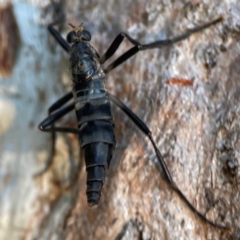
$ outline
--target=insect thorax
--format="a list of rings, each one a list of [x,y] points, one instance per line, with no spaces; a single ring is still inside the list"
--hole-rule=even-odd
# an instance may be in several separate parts
[[[84,82],[84,81],[96,78],[103,78],[105,75],[100,65],[99,57],[98,54],[94,48],[88,43],[83,41],[80,41],[73,44],[70,50],[70,69],[72,74],[73,80],[76,83]]]

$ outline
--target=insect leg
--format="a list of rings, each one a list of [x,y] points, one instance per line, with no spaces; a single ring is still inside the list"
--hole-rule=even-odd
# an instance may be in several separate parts
[[[73,98],[73,96],[72,92],[70,92],[68,93],[59,99],[53,104],[51,106],[48,110],[48,113],[49,115],[53,112],[60,108],[67,102]]]
[[[102,64],[110,58],[117,50],[120,45],[124,39],[126,37],[132,44],[136,46],[141,45],[139,42],[131,38],[127,33],[123,32],[121,32],[114,40],[106,52],[100,59],[100,63]]]
[[[49,25],[48,24],[48,29],[49,31],[57,41],[62,47],[65,51],[69,52],[70,47],[66,41],[65,40],[53,26],[57,24],[58,23],[53,23]]]
[[[174,189],[180,197],[191,210],[193,212],[204,222],[209,224],[214,227],[225,230],[227,230],[231,231],[231,229],[232,228],[219,225],[209,220],[193,206],[178,187],[173,180],[171,175],[167,167],[163,157],[160,152],[156,145],[155,141],[153,140],[151,131],[149,129],[143,121],[135,114],[124,104],[118,99],[114,96],[108,93],[109,96],[112,102],[118,106],[138,127],[149,138],[154,148],[159,163],[163,171],[164,178],[169,185]]]
[[[71,92],[61,98],[57,101],[49,108],[48,113],[49,117],[39,124],[39,129],[43,131],[51,132],[51,146],[49,155],[45,165],[44,168],[35,174],[34,173],[34,177],[41,175],[48,170],[52,163],[55,150],[55,142],[56,138],[55,133],[57,131],[62,131],[60,132],[66,131],[64,132],[69,132],[68,129],[63,130],[63,128],[54,128],[54,127],[53,123],[59,119],[61,117],[60,112],[65,110],[63,109],[53,114],[51,113],[53,112],[60,108],[73,97]],[[47,129],[45,128],[50,125],[51,125],[51,127]],[[56,119],[56,114],[59,117],[57,118]],[[62,116],[66,114],[66,112],[62,115]],[[51,122],[49,125],[49,121]],[[70,110],[68,109],[70,111],[71,111],[71,107]]]
[[[53,132],[65,132],[74,133],[78,134],[78,129],[71,128],[59,127],[54,127],[52,128],[53,123],[57,121],[59,119],[64,116],[68,113],[75,108],[75,103],[72,103],[67,106],[57,111],[49,116],[40,123],[38,127],[41,131],[50,132],[53,130],[55,131]],[[50,128],[46,128],[49,126],[50,126]]]
[[[151,43],[142,45],[142,44],[135,40],[131,38],[128,34],[124,33],[120,33],[115,39],[107,51],[103,56],[101,59],[101,63],[103,63],[113,55],[116,51],[122,41],[123,41],[124,37],[126,37],[128,41],[129,41],[135,46],[133,47],[123,54],[109,65],[104,71],[106,74],[128,59],[134,55],[139,51],[156,48],[158,48],[171,45],[175,43],[183,40],[188,38],[191,35],[198,32],[203,30],[224,20],[220,17],[208,23],[202,25],[195,28],[186,30],[183,34],[168,39],[156,41]]]

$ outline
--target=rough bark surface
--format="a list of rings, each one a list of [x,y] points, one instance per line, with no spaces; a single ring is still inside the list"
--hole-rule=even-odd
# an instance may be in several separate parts
[[[240,65],[240,4],[237,0],[173,1],[156,0],[148,1],[137,0],[116,1],[112,0],[106,1],[72,0],[65,2],[33,1],[17,2],[13,4],[21,38],[21,47],[11,78],[0,78],[0,135],[0,192],[0,239],[94,239],[236,239],[240,239],[240,215],[238,173],[240,150]],[[213,228],[203,222],[190,211],[176,193],[172,191],[164,181],[156,167],[156,156],[148,140],[121,111],[112,105],[116,129],[117,144],[103,190],[100,204],[96,208],[88,209],[86,197],[86,173],[76,136],[58,134],[54,163],[46,173],[36,179],[32,177],[44,164],[49,152],[50,144],[50,136],[37,130],[37,124],[47,116],[47,108],[55,101],[71,89],[71,81],[69,75],[67,56],[50,36],[46,27],[53,19],[67,17],[60,29],[64,37],[69,30],[67,22],[77,25],[83,22],[85,28],[92,33],[92,44],[102,55],[120,31],[126,31],[132,37],[142,43],[146,43],[183,33],[186,28],[201,24],[216,18],[221,15],[225,18],[223,22],[170,47],[140,52],[106,76],[106,84],[109,91],[120,99],[147,123],[172,175],[174,180],[193,205],[208,218],[217,223],[233,226],[233,232],[229,233]],[[76,126],[74,112],[61,120],[59,125]],[[193,85],[168,84],[173,78],[191,80]],[[77,180],[68,188],[63,187],[68,184],[68,173],[72,168],[71,176],[78,172]],[[125,40],[115,55],[119,55],[132,46]]]

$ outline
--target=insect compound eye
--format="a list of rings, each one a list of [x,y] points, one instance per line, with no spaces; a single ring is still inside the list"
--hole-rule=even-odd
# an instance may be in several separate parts
[[[86,41],[90,41],[91,39],[91,35],[87,30],[83,30],[82,33],[82,39]]]
[[[69,43],[73,43],[76,38],[76,34],[75,31],[72,31],[68,33],[67,38],[67,42]]]

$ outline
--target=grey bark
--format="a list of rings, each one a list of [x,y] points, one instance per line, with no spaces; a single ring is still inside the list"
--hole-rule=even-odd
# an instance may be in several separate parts
[[[236,1],[147,1],[138,0],[132,1],[73,1],[52,6],[47,0],[44,6],[36,1],[14,2],[14,8],[21,36],[22,45],[11,77],[0,79],[1,136],[0,141],[1,173],[0,196],[0,239],[160,239],[239,239],[239,195],[238,172],[233,178],[229,170],[232,163],[239,164],[240,77],[240,51],[239,38],[240,4]],[[49,152],[50,144],[50,136],[37,130],[37,124],[47,116],[47,108],[55,101],[71,89],[67,58],[64,52],[49,35],[45,26],[55,18],[66,14],[66,21],[76,25],[84,22],[84,27],[92,33],[92,45],[102,55],[119,32],[125,31],[143,44],[182,33],[185,29],[214,19],[222,15],[225,21],[191,37],[187,40],[170,47],[141,52],[106,76],[106,84],[109,91],[117,96],[145,121],[152,131],[155,140],[163,155],[175,182],[197,209],[213,221],[234,227],[232,233],[222,232],[205,224],[195,216],[162,179],[155,165],[156,156],[149,142],[127,117],[113,105],[113,112],[115,120],[117,145],[103,190],[100,204],[96,208],[88,209],[85,193],[86,189],[84,164],[77,165],[81,160],[77,136],[58,134],[56,152],[53,165],[50,170],[36,180],[32,177],[44,164]],[[68,189],[64,189],[71,163],[78,172],[77,181]],[[168,85],[167,81],[173,78],[193,80],[193,86]],[[74,113],[60,120],[60,125],[76,126]],[[125,40],[117,54],[119,55],[131,46]],[[62,33],[66,35],[69,29],[65,23]]]

